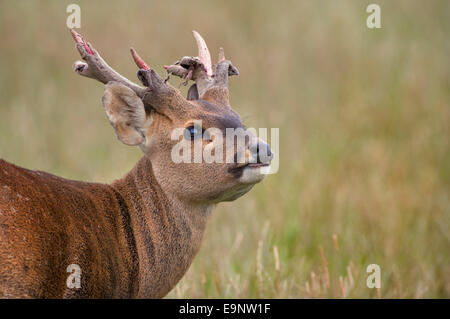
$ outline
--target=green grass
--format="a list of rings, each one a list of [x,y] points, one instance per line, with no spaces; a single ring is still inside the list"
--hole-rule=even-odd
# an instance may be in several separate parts
[[[97,3],[79,1],[82,11],[82,32],[114,67],[131,79],[135,79],[135,68],[129,56],[128,47],[135,46],[146,60],[162,74],[162,66],[183,56],[196,54],[190,30],[195,29],[205,37],[215,58],[218,47],[224,46],[227,55],[240,70],[241,75],[230,80],[231,103],[250,127],[280,127],[280,170],[236,202],[220,204],[211,217],[201,250],[187,274],[168,297],[216,298],[298,298],[321,297],[450,298],[450,292],[450,132],[449,1],[377,1],[382,9],[382,30],[368,30],[365,25],[367,1],[236,1],[221,2],[195,1],[172,3],[140,1]],[[4,1],[0,1],[0,97],[0,157],[27,168],[45,170],[68,178],[108,182],[126,173],[141,156],[139,150],[122,145],[117,141],[101,107],[102,85],[73,74],[71,65],[78,56],[65,25],[67,1]],[[373,263],[381,266],[382,286],[379,292],[366,287],[366,267]]]

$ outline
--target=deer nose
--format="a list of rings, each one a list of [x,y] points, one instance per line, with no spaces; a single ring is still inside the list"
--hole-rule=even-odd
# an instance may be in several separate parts
[[[265,164],[269,164],[270,162],[273,158],[273,154],[268,144],[260,140],[255,143],[250,144],[249,148],[251,155],[252,158],[256,158],[256,162],[259,163]]]

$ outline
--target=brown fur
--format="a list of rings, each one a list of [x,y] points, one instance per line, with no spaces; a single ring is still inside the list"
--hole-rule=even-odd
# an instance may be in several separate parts
[[[88,297],[93,298],[162,297],[178,282],[189,266],[199,247],[209,211],[207,207],[198,207],[188,212],[178,209],[158,187],[149,160],[144,157],[131,172],[111,185],[66,180],[47,173],[27,170],[0,160],[0,297],[6,298],[29,297],[35,298]],[[69,289],[66,285],[67,274],[66,267],[70,264],[78,264],[82,271],[81,289]]]

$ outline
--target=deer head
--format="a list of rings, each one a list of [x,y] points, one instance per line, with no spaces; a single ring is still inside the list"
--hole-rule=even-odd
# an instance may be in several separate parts
[[[116,133],[119,140],[128,145],[138,146],[151,161],[155,176],[163,188],[183,200],[206,204],[233,200],[244,194],[255,184],[259,182],[266,176],[265,171],[272,158],[271,150],[266,143],[258,138],[243,125],[240,116],[229,106],[228,76],[238,75],[238,70],[225,57],[223,49],[220,49],[218,63],[213,68],[209,51],[204,40],[197,32],[193,31],[198,47],[198,57],[186,56],[176,63],[165,67],[168,73],[195,82],[189,89],[187,98],[183,97],[180,92],[163,79],[139,57],[135,50],[131,47],[131,54],[138,68],[137,76],[143,86],[135,84],[112,69],[102,58],[97,51],[76,32],[71,30],[77,48],[84,62],[76,61],[73,67],[78,74],[98,80],[106,85],[102,101],[108,118]],[[224,158],[222,163],[191,162],[187,163],[176,163],[173,159],[173,149],[179,143],[191,149],[193,155],[195,145],[200,145],[203,151],[214,152],[222,149],[224,154],[232,153],[235,160],[231,163]],[[246,137],[244,145],[227,149],[225,136],[229,128],[242,130]],[[185,133],[177,139],[173,139],[173,131],[181,128]],[[243,160],[237,160],[237,153],[244,154]],[[200,134],[214,130],[215,134]],[[217,137],[220,132],[225,138]],[[196,124],[201,122],[201,128]]]

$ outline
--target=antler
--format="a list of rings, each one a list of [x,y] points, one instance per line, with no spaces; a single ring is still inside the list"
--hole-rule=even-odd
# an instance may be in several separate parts
[[[197,44],[198,48],[198,56],[206,71],[206,74],[211,78],[213,74],[212,69],[211,58],[210,53],[207,47],[206,43],[199,33],[193,30],[193,34]]]
[[[183,99],[177,90],[168,84],[152,69],[139,56],[133,48],[130,49],[132,57],[139,68],[137,75],[139,79],[145,88],[138,85],[121,75],[108,65],[94,48],[87,42],[75,30],[71,29],[71,33],[76,43],[76,47],[79,52],[81,57],[86,62],[76,61],[73,66],[74,71],[83,76],[95,79],[105,84],[112,81],[118,82],[132,89],[146,103],[155,107],[165,99],[177,100],[181,103]],[[219,51],[219,58],[213,75],[210,53],[204,40],[197,31],[192,31],[197,44],[198,50],[198,57],[183,57],[181,61],[169,66],[165,66],[169,75],[173,74],[182,78],[186,79],[186,83],[190,80],[196,81],[190,88],[188,94],[188,100],[200,99],[209,100],[226,105],[229,105],[228,81],[228,77],[239,74],[237,68],[232,65],[231,61],[226,60],[222,47]]]
[[[105,62],[96,50],[75,31],[71,29],[71,33],[76,43],[76,46],[81,56],[85,62],[76,61],[73,66],[74,71],[83,76],[95,79],[105,84],[112,81],[118,82],[132,89],[142,100],[146,104],[156,108],[166,105],[176,105],[186,101],[177,90],[164,81],[154,70],[149,67],[137,53],[135,49],[131,48],[131,54],[136,64],[139,68],[137,75],[139,80],[145,87],[139,86],[118,73]]]
[[[105,84],[111,81],[119,82],[133,90],[139,97],[143,97],[145,93],[146,89],[132,82],[117,72],[107,64],[95,49],[91,45],[91,44],[83,40],[82,36],[72,29],[70,31],[76,43],[76,47],[79,52],[81,57],[86,62],[77,61],[72,65],[75,72],[83,76],[95,79]]]
[[[225,59],[224,50],[220,47],[218,63],[214,75],[212,69],[210,53],[204,40],[197,31],[192,31],[197,44],[198,50],[198,57],[184,57],[178,62],[172,65],[165,67],[169,75],[173,74],[187,80],[192,80],[196,83],[190,87],[188,94],[188,99],[211,99],[228,105],[228,76],[239,75],[238,69],[232,65],[231,61]]]

